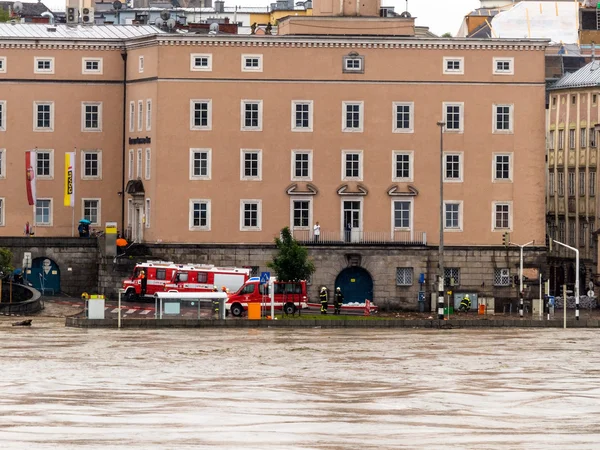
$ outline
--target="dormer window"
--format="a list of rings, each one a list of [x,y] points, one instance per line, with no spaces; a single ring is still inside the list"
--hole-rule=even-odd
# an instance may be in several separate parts
[[[364,73],[364,56],[360,56],[357,52],[352,52],[348,55],[343,57],[343,73]]]

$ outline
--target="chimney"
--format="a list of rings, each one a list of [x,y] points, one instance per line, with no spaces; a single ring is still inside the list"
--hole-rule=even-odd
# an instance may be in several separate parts
[[[222,0],[217,0],[215,1],[214,2],[214,6],[215,12],[219,13],[223,13],[224,11],[224,1]]]

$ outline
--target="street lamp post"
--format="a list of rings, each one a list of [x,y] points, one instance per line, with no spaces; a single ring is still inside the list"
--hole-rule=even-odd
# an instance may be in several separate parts
[[[446,123],[442,121],[438,121],[437,124],[440,128],[440,221],[439,252],[438,275],[438,319],[443,320],[444,318],[444,254],[443,256],[444,248],[444,221],[443,182],[444,178],[443,143],[443,133]],[[448,319],[450,312],[450,308],[448,304]]]
[[[510,242],[510,245],[518,246],[520,249],[520,260],[519,277],[520,281],[519,290],[519,315],[522,319],[523,315],[523,304],[524,300],[523,283],[523,249],[527,246],[532,244],[536,241],[532,241],[522,245]]]

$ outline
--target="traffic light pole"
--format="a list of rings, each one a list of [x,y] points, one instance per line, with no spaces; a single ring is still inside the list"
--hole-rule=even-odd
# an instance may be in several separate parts
[[[522,319],[523,315],[523,304],[524,300],[523,283],[523,249],[527,246],[532,244],[536,241],[531,241],[527,243],[522,245],[510,242],[509,241],[509,245],[518,246],[520,249],[520,264],[519,277],[520,281],[519,290],[519,315]]]
[[[551,239],[551,241],[563,247],[573,250],[576,254],[575,282],[575,287],[574,291],[575,297],[575,310],[576,320],[579,320],[579,250],[564,243]],[[563,308],[564,306],[564,316],[566,317],[566,291],[565,294],[565,298]],[[566,319],[565,317],[564,324],[564,328],[566,328]]]

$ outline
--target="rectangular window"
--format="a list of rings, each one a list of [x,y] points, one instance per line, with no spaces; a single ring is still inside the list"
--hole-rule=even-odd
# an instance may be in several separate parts
[[[493,132],[497,133],[500,132],[509,133],[513,131],[513,120],[512,115],[513,105],[494,105],[494,125]]]
[[[594,219],[589,220],[589,233],[590,233],[588,237],[589,247],[593,249],[594,247],[596,229],[595,224],[596,223]]]
[[[507,230],[511,229],[511,222],[512,224],[511,215],[511,204],[507,202],[508,203],[494,203],[494,230]]]
[[[259,150],[241,150],[241,171],[240,180],[249,180],[260,181],[262,177],[262,152]]]
[[[138,69],[139,73],[143,73],[144,71],[144,56],[139,56],[138,65]]]
[[[564,196],[564,172],[560,171],[558,173],[558,195],[560,196]]]
[[[555,144],[554,142],[555,136],[555,131],[553,130],[552,129],[549,133],[549,137],[548,148],[552,150],[556,149],[555,148]]]
[[[241,68],[242,72],[262,72],[263,70],[262,59],[262,55],[242,55],[242,66]]]
[[[558,133],[558,149],[562,150],[563,148],[564,150],[565,138],[565,134],[564,130],[559,130]]]
[[[103,58],[82,58],[82,74],[102,74],[103,72],[102,61],[103,63]]]
[[[393,132],[398,133],[412,133],[414,130],[413,126],[414,116],[413,110],[414,108],[414,103],[410,102],[411,103],[393,102]]]
[[[362,181],[362,151],[344,150],[342,152],[342,159],[343,163],[342,172],[342,180],[351,180]]]
[[[511,154],[494,154],[494,181],[508,181],[512,180],[512,173]]]
[[[134,131],[135,117],[135,104],[132,100],[130,103],[129,114],[129,131],[132,132]]]
[[[571,149],[575,149],[575,129],[569,129],[569,148]]]
[[[129,152],[128,167],[128,176],[129,180],[132,180],[134,175],[134,150],[130,148]]]
[[[0,57],[0,73],[6,73],[7,69],[7,66],[6,57]]]
[[[190,200],[190,211],[189,226],[190,230],[210,231],[210,207],[211,203],[210,200]]]
[[[4,101],[0,101],[0,131],[6,131],[6,102]]]
[[[575,105],[576,103],[576,95],[572,95],[571,97],[572,105]]]
[[[151,209],[151,199],[147,198],[145,200],[145,210],[144,214],[145,224],[145,228],[149,228],[150,227]]]
[[[49,151],[37,150],[36,155],[37,164],[36,173],[37,177],[42,178],[53,178],[53,151]]]
[[[456,286],[460,285],[460,268],[456,268],[448,267],[444,269],[445,286]]]
[[[445,223],[444,228],[447,230],[462,230],[462,202],[454,201],[444,201],[444,209]]]
[[[241,105],[241,127],[242,131],[262,131],[262,101],[256,100],[242,100]]]
[[[142,131],[143,123],[143,101],[139,99],[138,104],[137,117],[138,121],[137,126],[138,131]]]
[[[590,128],[589,133],[589,146],[593,148],[597,147],[596,146],[596,131],[594,128]]]
[[[360,56],[356,55],[357,56],[343,56],[343,68],[342,73],[364,73],[364,56]]]
[[[83,102],[82,105],[83,122],[82,131],[102,131],[102,103],[91,103]]]
[[[148,98],[146,101],[146,131],[150,131],[151,130],[152,118],[152,101]]]
[[[496,268],[494,272],[494,286],[511,286],[510,271],[508,268]]]
[[[580,131],[580,147],[583,148],[587,147],[588,142],[587,141],[587,129],[585,128],[581,128]]]
[[[5,226],[5,200],[4,198],[0,198],[0,226]]]
[[[261,227],[261,200],[241,200],[240,202],[241,206],[240,229],[242,231],[260,231]]]
[[[82,179],[101,179],[101,155],[102,155],[100,151],[82,151]]]
[[[579,247],[584,247],[585,249],[586,243],[586,234],[587,236],[586,229],[588,224],[584,221],[580,219],[579,226]]]
[[[573,248],[575,245],[575,221],[573,220],[569,220],[568,237],[568,245],[572,246]]]
[[[563,242],[565,242],[566,235],[565,228],[565,220],[563,219],[559,219],[558,226],[558,241]]]
[[[53,131],[54,123],[54,119],[53,102],[34,102],[34,131]]]
[[[37,199],[35,207],[35,225],[48,226],[52,225],[52,199]]]
[[[0,149],[0,179],[2,179],[6,177],[6,150],[4,149]]]
[[[554,173],[551,168],[551,170],[548,175],[548,187],[550,197],[555,195],[555,178]]]
[[[293,228],[309,228],[310,221],[310,200],[293,200]]]
[[[34,57],[34,72],[40,74],[54,74],[54,58],[50,58]]]
[[[292,121],[291,125],[292,131],[301,132],[309,132],[313,131],[313,101],[292,101]]]
[[[190,71],[212,71],[212,54],[190,54]]]
[[[583,197],[585,196],[586,190],[586,172],[583,170],[579,172],[579,195]]]
[[[455,154],[444,154],[445,165],[444,176],[444,181],[457,182],[462,181],[462,167],[461,154]]]
[[[590,171],[589,174],[589,195],[591,196],[595,196],[596,186],[595,187],[596,177],[596,172],[594,171]]]
[[[409,286],[413,284],[413,271],[414,271],[412,267],[396,267],[396,286]]]
[[[594,106],[597,102],[597,96],[598,95],[594,94],[592,96],[592,104],[594,104]]]
[[[144,178],[148,181],[151,177],[151,149],[146,147],[145,152],[145,163]]]
[[[514,58],[493,58],[493,73],[497,75],[514,75]]]
[[[292,175],[291,177],[293,181],[312,181],[312,150],[292,150]]]
[[[83,211],[83,218],[89,220],[92,225],[100,225],[100,199],[82,199]]]
[[[411,221],[412,201],[393,201],[394,223],[394,229],[411,229]]]
[[[569,171],[567,181],[568,179],[568,196],[571,197],[575,197],[575,172],[573,171]]]
[[[443,74],[450,74],[455,75],[464,74],[464,57],[443,57]]]
[[[363,112],[364,102],[343,102],[343,113],[342,131],[347,132],[363,132]]]
[[[137,158],[136,163],[137,161],[136,168],[137,166],[136,175],[137,179],[141,179],[142,175],[142,174],[143,154],[142,149],[137,149]]]
[[[190,151],[190,180],[211,180],[211,149],[196,149],[192,148]]]
[[[212,100],[191,100],[190,104],[191,108],[190,114],[191,122],[190,129],[195,130],[212,130]]]
[[[463,132],[463,127],[464,103],[443,103],[443,116],[445,120],[445,131]]]
[[[393,156],[392,175],[392,181],[399,182],[407,182],[413,180],[413,152],[393,151],[392,158]]]

